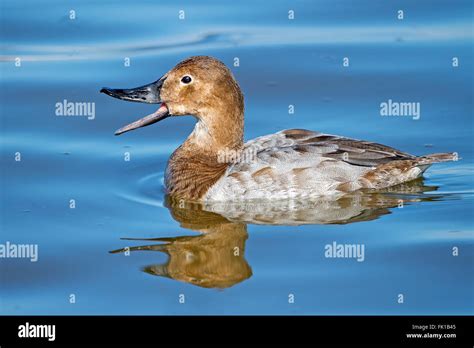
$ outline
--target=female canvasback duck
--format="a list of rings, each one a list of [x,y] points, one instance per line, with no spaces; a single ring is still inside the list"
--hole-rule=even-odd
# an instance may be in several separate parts
[[[104,88],[100,91],[116,98],[129,101],[161,104],[157,111],[116,131],[117,135],[158,122],[170,116],[193,115],[197,121],[193,131],[185,141],[170,157],[165,174],[165,186],[168,194],[185,200],[206,202],[290,199],[307,199],[327,195],[340,195],[361,189],[381,189],[419,178],[432,163],[457,160],[457,153],[446,153],[432,154],[418,157],[381,144],[301,129],[291,129],[260,137],[244,143],[243,138],[244,116],[244,99],[240,88],[231,71],[220,61],[208,56],[194,56],[181,62],[154,83],[131,89],[116,89]]]

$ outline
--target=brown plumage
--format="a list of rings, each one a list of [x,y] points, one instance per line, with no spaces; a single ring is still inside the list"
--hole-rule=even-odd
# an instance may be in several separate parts
[[[218,179],[224,175],[228,165],[227,163],[220,163],[216,160],[217,155],[210,152],[205,152],[195,148],[191,145],[183,145],[172,154],[166,170],[165,180],[167,191],[170,195],[189,200],[195,200],[205,194],[211,186],[215,184]]]
[[[161,95],[172,115],[191,114],[197,118],[201,129],[195,130],[190,136],[171,156],[167,166],[165,181],[168,193],[189,200],[199,200],[217,180],[224,175],[230,163],[219,163],[218,158],[219,151],[241,150],[243,144],[244,106],[242,93],[232,74],[224,64],[210,57],[192,57],[180,63],[176,67],[166,74],[166,81],[162,89]],[[182,76],[188,74],[194,78],[194,84],[183,90],[181,85],[175,82]],[[200,83],[201,87],[196,87]]]

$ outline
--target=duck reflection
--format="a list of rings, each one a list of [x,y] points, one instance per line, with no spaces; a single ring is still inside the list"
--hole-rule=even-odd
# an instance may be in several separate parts
[[[431,194],[426,196],[425,192],[434,191],[437,187],[424,186],[422,178],[390,189],[383,192],[358,192],[340,197],[326,197],[311,201],[259,202],[212,204],[191,203],[166,197],[165,204],[174,219],[183,227],[201,233],[196,236],[162,237],[149,239],[123,238],[129,240],[146,242],[146,245],[124,248],[110,252],[117,253],[144,251],[156,251],[166,253],[169,259],[166,263],[146,266],[142,269],[150,274],[169,278],[206,288],[228,288],[245,280],[252,276],[252,270],[245,258],[245,243],[248,237],[247,224],[284,225],[323,224],[346,224],[377,219],[396,210],[391,208],[399,207],[417,202],[439,200],[442,196]],[[161,244],[149,244],[157,241]]]
[[[252,271],[244,257],[245,243],[248,237],[246,223],[231,222],[219,214],[205,211],[197,204],[180,202],[176,202],[168,198],[167,204],[174,219],[179,222],[181,226],[202,233],[197,236],[184,236],[169,238],[141,239],[150,242],[160,242],[164,244],[157,244],[133,247],[112,251],[112,253],[144,250],[165,252],[169,257],[165,264],[160,264],[147,266],[143,270],[149,274],[166,277],[207,288],[226,288],[234,285],[252,276]],[[135,239],[125,238],[130,241]]]

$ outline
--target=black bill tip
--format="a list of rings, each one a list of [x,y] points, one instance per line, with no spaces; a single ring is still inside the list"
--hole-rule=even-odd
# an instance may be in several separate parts
[[[100,93],[105,93],[103,94],[111,95],[110,89],[105,87],[103,87],[102,89],[101,87]]]
[[[104,87],[102,89],[101,87],[100,93],[103,93],[112,97],[119,99],[125,99],[128,97],[127,92],[126,90],[120,89],[115,89]]]

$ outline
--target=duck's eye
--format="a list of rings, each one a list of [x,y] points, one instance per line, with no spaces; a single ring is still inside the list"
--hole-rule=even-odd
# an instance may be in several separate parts
[[[192,80],[192,78],[190,76],[186,75],[187,76],[182,77],[181,82],[185,84],[189,84]]]

